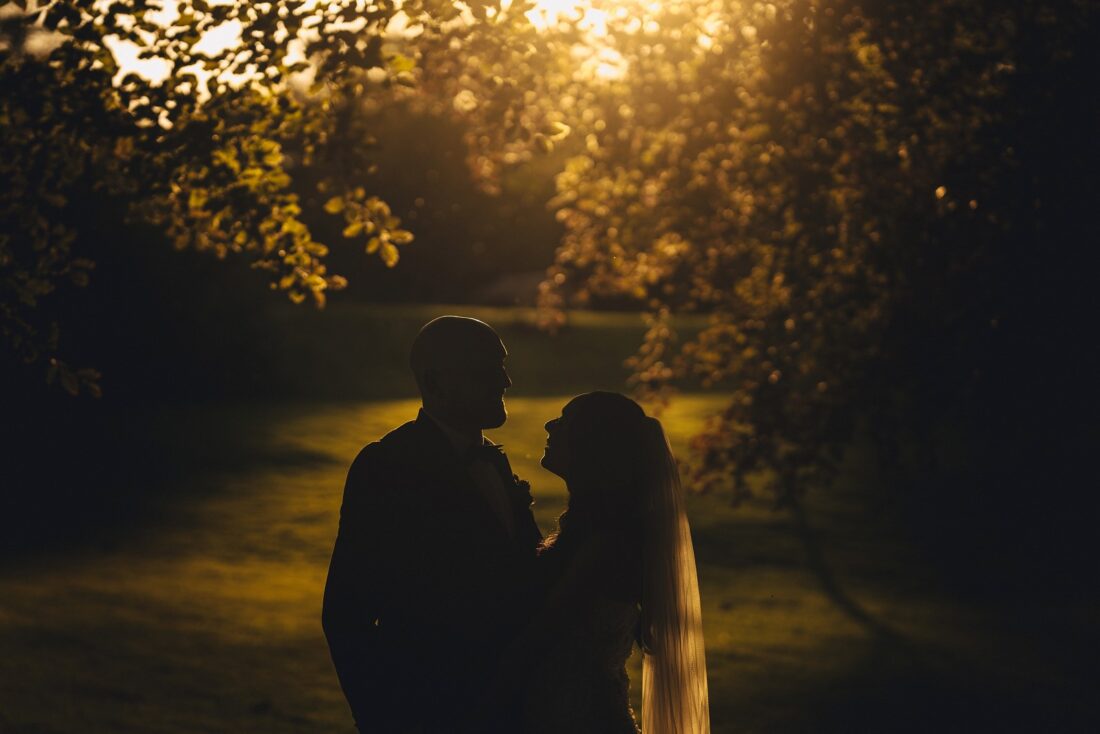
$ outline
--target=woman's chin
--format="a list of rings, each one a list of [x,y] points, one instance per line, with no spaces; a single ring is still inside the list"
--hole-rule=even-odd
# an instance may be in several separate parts
[[[555,461],[553,457],[549,452],[545,452],[540,461],[540,465],[548,471],[564,479],[564,475],[562,469]]]

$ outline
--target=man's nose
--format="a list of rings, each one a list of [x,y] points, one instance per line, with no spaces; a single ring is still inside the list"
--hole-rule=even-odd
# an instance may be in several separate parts
[[[504,389],[507,389],[511,387],[513,383],[506,369],[503,369],[502,372]]]
[[[544,429],[549,433],[553,424],[556,422],[556,419],[549,419],[544,425]]]

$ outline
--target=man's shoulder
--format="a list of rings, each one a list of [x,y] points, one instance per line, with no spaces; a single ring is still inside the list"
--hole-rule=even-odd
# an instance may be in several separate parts
[[[402,463],[402,458],[416,445],[416,434],[417,430],[415,421],[409,421],[386,434],[380,438],[365,445],[359,452],[351,464],[353,470],[359,467],[368,467],[381,468]]]
[[[415,447],[421,440],[422,426],[415,420],[411,420],[397,427],[379,439],[378,443],[390,451],[397,452]]]
[[[441,460],[437,437],[420,421],[409,421],[362,448],[349,468],[345,489],[345,504],[351,499],[352,503],[369,502],[394,502],[415,504],[428,497],[437,497],[430,489],[448,483],[448,465]]]
[[[405,456],[408,452],[403,448],[410,442],[410,422],[395,429],[379,439],[369,443],[360,450],[350,465],[347,476],[344,495],[345,511],[351,506],[382,501],[388,502],[393,490],[398,486],[406,483],[409,472],[409,462]]]

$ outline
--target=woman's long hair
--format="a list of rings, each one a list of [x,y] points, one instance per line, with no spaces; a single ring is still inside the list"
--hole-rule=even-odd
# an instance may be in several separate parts
[[[709,734],[709,709],[699,589],[693,547],[676,463],[659,420],[647,416],[636,402],[618,393],[594,392],[577,397],[576,414],[569,424],[570,504],[560,520],[560,533],[548,541],[549,549],[567,557],[577,544],[593,534],[616,534],[632,547],[640,549],[641,577],[639,643],[643,652],[643,694],[642,723],[644,734]]]

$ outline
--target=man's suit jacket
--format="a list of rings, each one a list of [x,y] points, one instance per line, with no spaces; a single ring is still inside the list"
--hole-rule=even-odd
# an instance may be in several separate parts
[[[365,447],[352,463],[345,486],[339,530],[329,569],[322,619],[334,664],[360,732],[465,731],[501,651],[527,619],[534,581],[533,562],[541,536],[530,509],[532,501],[527,485],[516,480],[503,452],[489,444],[476,449],[498,470],[507,492],[515,530],[512,537],[470,476],[469,457],[459,457],[439,426],[421,410],[419,417]]]

